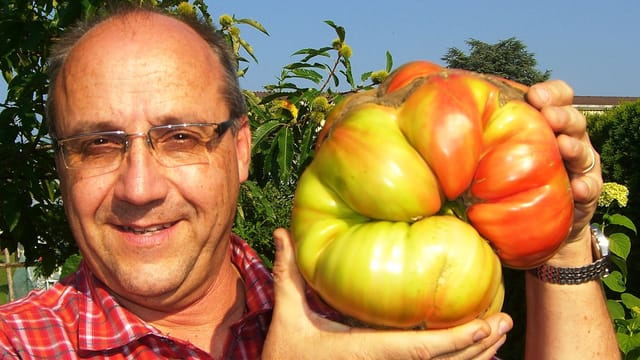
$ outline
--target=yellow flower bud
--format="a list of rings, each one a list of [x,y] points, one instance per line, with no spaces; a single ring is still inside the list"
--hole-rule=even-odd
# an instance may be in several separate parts
[[[233,17],[227,14],[224,14],[220,16],[218,21],[221,26],[221,27],[225,28],[231,26],[234,22]]]
[[[380,71],[376,71],[371,74],[371,79],[374,84],[378,84],[382,83],[387,76],[388,76],[388,72],[384,70],[378,70]]]
[[[339,38],[335,38],[332,43],[332,47],[337,50],[340,50],[342,48],[343,44],[343,43]]]
[[[326,117],[324,112],[312,111],[310,114],[310,120],[318,124],[322,124]]]
[[[186,1],[182,1],[178,6],[177,9],[177,13],[183,16],[187,17],[191,17],[195,16],[195,10],[193,6]]]
[[[228,33],[233,37],[239,37],[240,33],[240,29],[236,26],[232,26],[228,28]]]
[[[312,101],[311,106],[312,111],[326,113],[329,109],[330,105],[328,100],[326,97],[322,96],[318,96]]]
[[[352,49],[349,45],[343,44],[342,48],[339,50],[339,54],[343,57],[347,59],[351,57],[352,55]]]

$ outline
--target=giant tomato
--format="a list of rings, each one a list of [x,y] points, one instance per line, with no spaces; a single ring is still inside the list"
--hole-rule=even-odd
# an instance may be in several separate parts
[[[524,98],[526,87],[500,78],[454,69],[445,69],[428,62],[412,62],[393,72],[378,89],[349,96],[330,113],[318,139],[315,158],[300,178],[296,191],[291,225],[299,269],[308,283],[329,305],[358,320],[378,326],[442,328],[455,325],[500,309],[503,297],[501,265],[524,269],[537,266],[554,254],[569,232],[574,214],[568,177],[558,150],[555,136],[541,113],[527,104]]]

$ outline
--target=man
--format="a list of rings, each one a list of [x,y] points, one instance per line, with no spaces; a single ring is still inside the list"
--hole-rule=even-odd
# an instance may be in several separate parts
[[[195,358],[270,359],[492,358],[513,324],[507,314],[500,314],[447,330],[429,331],[376,331],[349,328],[311,311],[305,300],[304,285],[296,269],[289,234],[281,228],[275,232],[277,256],[274,272],[275,281],[246,244],[231,233],[239,185],[248,175],[251,135],[232,60],[221,39],[210,31],[152,11],[130,9],[70,35],[58,47],[52,59],[48,120],[58,148],[56,160],[66,213],[84,260],[78,272],[48,291],[37,293],[1,308],[0,343],[4,358],[99,358],[116,359]],[[616,357],[618,352],[598,281],[569,287],[548,284],[528,275],[528,292],[532,306],[528,337],[530,358],[559,357]],[[550,262],[557,266],[577,266],[591,262],[588,226],[602,183],[597,162],[586,136],[584,118],[569,107],[545,106],[570,103],[572,92],[564,83],[551,82],[530,92],[531,103],[541,107],[560,136],[558,141],[572,177],[577,213],[571,240]]]

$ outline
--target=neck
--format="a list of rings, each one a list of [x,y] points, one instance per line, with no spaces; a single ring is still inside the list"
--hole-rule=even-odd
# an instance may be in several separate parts
[[[221,357],[224,345],[231,326],[241,318],[245,309],[245,295],[242,280],[235,266],[229,261],[225,261],[222,265],[215,281],[211,287],[195,302],[186,307],[173,311],[161,311],[150,309],[130,309],[142,319],[154,326],[166,335],[189,342],[210,353],[216,358]]]

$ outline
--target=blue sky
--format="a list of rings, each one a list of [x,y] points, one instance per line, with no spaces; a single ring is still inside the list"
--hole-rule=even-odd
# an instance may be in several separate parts
[[[372,0],[368,1],[328,0],[309,2],[298,0],[260,1],[238,0],[219,1],[207,0],[210,12],[216,20],[220,14],[227,13],[240,18],[250,18],[260,22],[269,30],[270,37],[246,27],[241,27],[242,35],[253,47],[259,63],[252,63],[242,85],[253,90],[260,90],[263,85],[274,82],[282,67],[297,59],[290,55],[297,50],[307,47],[317,48],[330,44],[336,33],[322,21],[331,20],[347,29],[346,41],[353,49],[352,65],[357,78],[363,72],[385,68],[385,51],[391,52],[396,66],[408,61],[422,59],[442,63],[440,59],[451,46],[467,51],[465,40],[472,38],[492,44],[511,37],[521,40],[536,57],[539,70],[552,70],[552,77],[564,80],[574,87],[576,95],[607,96],[640,96],[640,48],[638,44],[640,33],[640,3],[636,0],[577,0],[499,1],[495,0],[481,1]]]
[[[536,57],[539,70],[551,70],[553,78],[563,79],[574,87],[576,95],[607,96],[640,96],[640,47],[637,42],[640,32],[640,3],[636,0],[574,0],[542,0],[525,2],[489,0],[482,1],[372,0],[327,0],[308,2],[301,0],[254,1],[244,0],[205,0],[214,19],[225,13],[258,21],[266,27],[270,35],[265,35],[246,26],[241,27],[242,35],[253,47],[259,63],[251,63],[249,71],[242,81],[242,87],[260,91],[265,84],[274,83],[282,67],[298,59],[291,56],[296,50],[307,47],[316,48],[329,45],[335,37],[335,31],[322,21],[330,20],[346,28],[346,41],[353,49],[352,63],[355,77],[366,71],[383,69],[386,61],[385,52],[389,51],[393,57],[395,66],[413,60],[422,59],[441,63],[440,59],[451,46],[467,51],[465,41],[471,37],[490,44],[512,37],[521,40]],[[0,99],[5,99],[6,85],[0,80]]]

